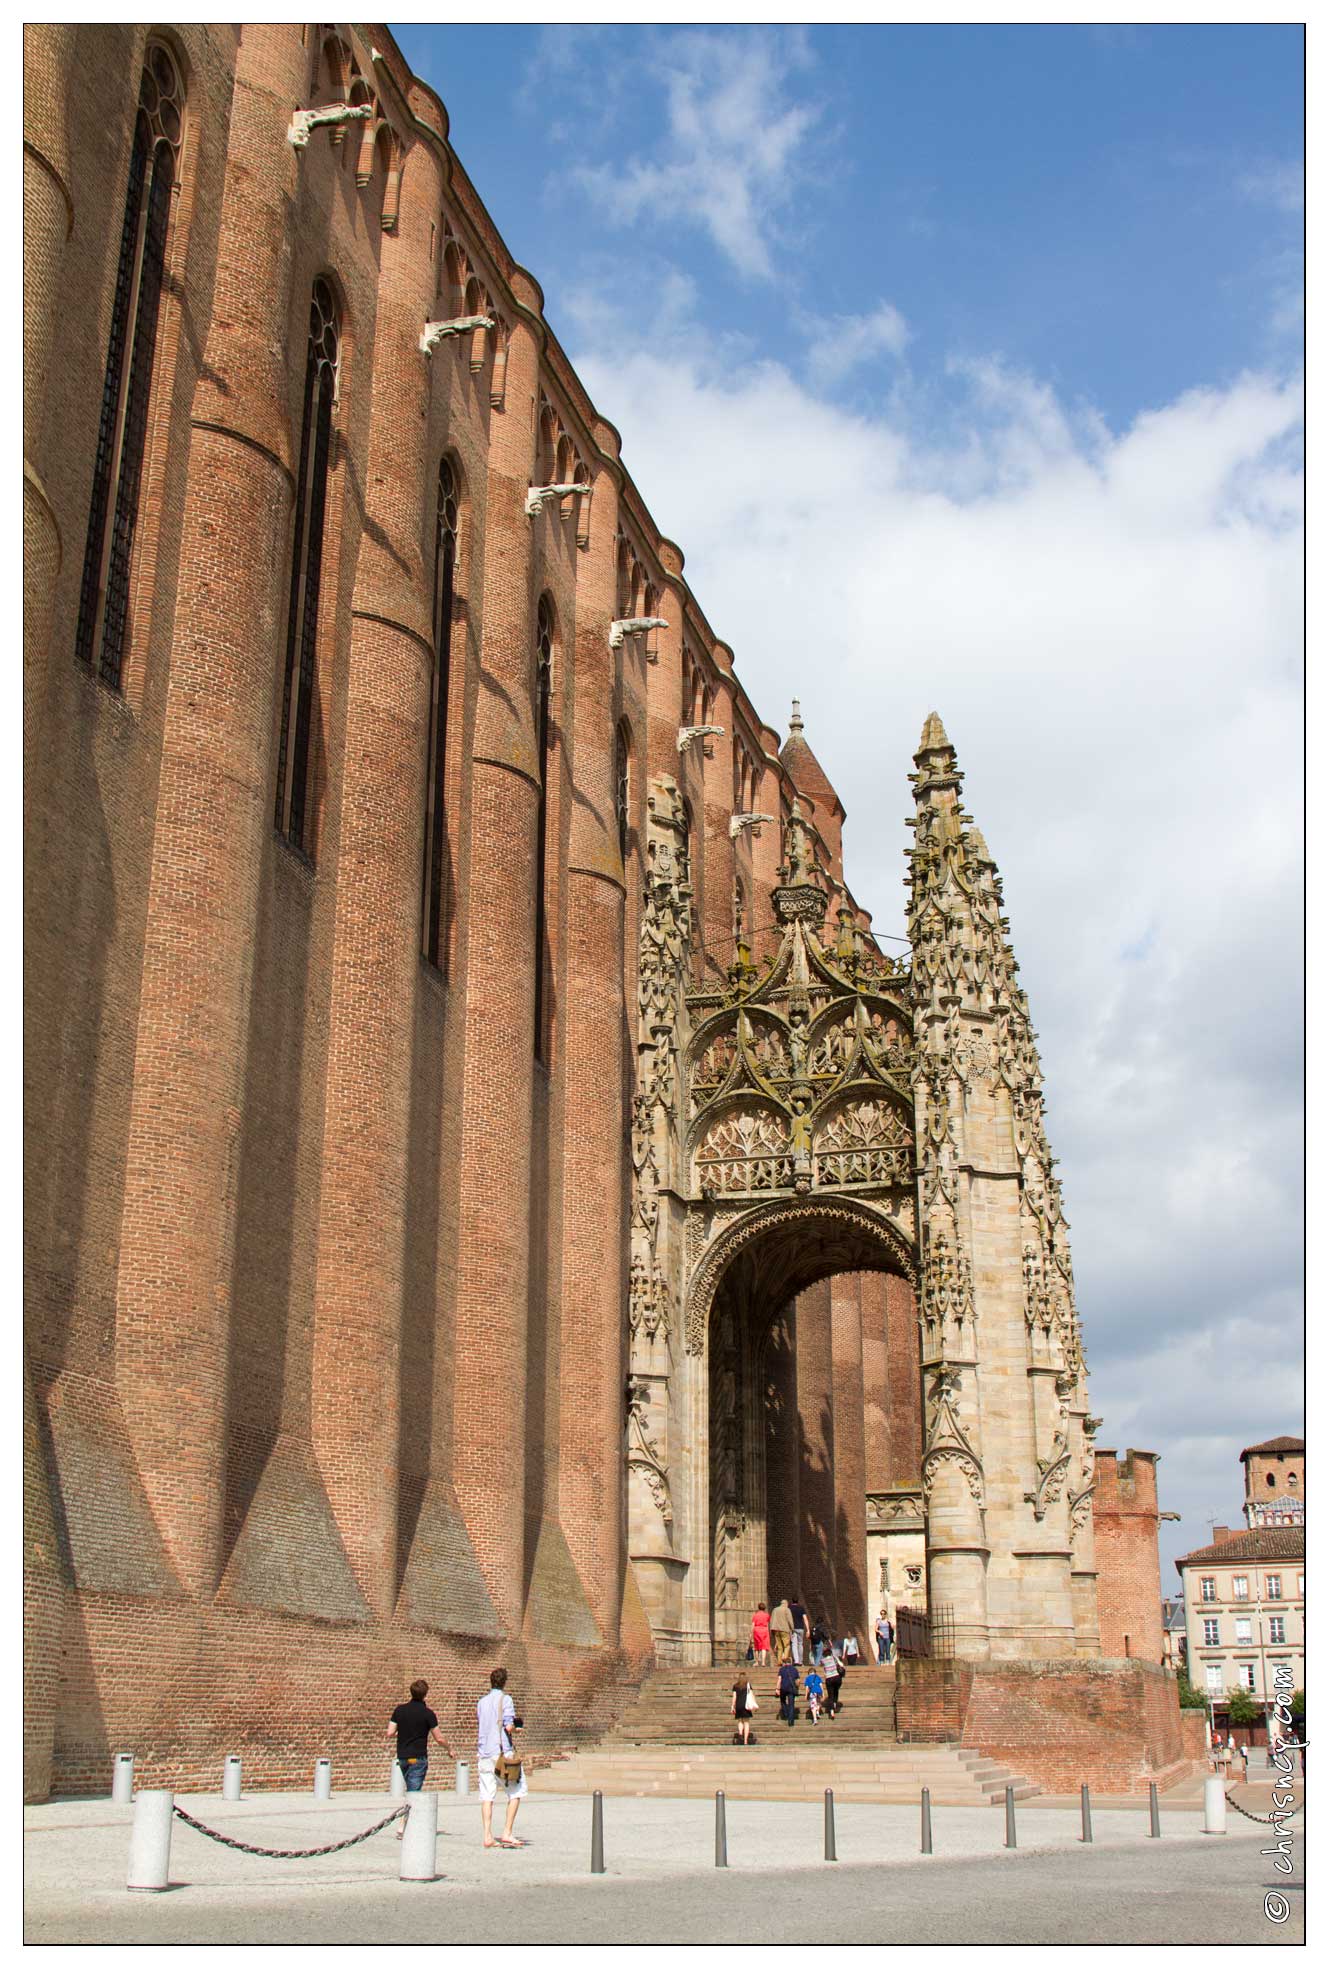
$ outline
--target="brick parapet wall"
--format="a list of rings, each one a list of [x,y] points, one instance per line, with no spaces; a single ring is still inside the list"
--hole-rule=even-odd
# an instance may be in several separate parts
[[[1167,1671],[1146,1662],[1062,1660],[1018,1662],[902,1660],[897,1667],[896,1726],[902,1740],[952,1742],[984,1753],[1052,1792],[1075,1791],[1082,1782],[1104,1792],[1127,1793],[1144,1789],[1161,1774],[1178,1775],[1191,1751],[1183,1735],[1175,1681]]]

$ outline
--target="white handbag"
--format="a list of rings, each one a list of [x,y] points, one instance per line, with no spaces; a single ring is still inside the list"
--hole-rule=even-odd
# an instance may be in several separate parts
[[[750,1714],[756,1713],[759,1707],[758,1700],[753,1690],[750,1686],[747,1693],[747,1713]]]

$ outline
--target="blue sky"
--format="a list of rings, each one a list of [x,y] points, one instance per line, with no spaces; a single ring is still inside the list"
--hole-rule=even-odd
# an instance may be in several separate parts
[[[846,27],[701,33],[667,28],[399,27],[404,53],[448,103],[454,142],[514,253],[541,278],[555,331],[574,340],[568,309],[588,283],[615,266],[678,268],[704,292],[707,329],[740,337],[777,359],[798,364],[806,350],[805,316],[865,316],[886,299],[909,322],[911,359],[935,373],[940,355],[982,355],[994,347],[1096,407],[1113,429],[1200,381],[1220,383],[1267,356],[1280,331],[1270,320],[1269,289],[1296,283],[1300,241],[1302,33],[1293,27]],[[754,188],[769,277],[739,263],[697,216],[662,235],[650,208],[616,222],[578,173],[650,157],[669,112],[670,72],[692,74],[698,111],[713,139],[741,63],[707,51],[765,51],[769,72],[782,78],[792,141],[770,183]],[[841,384],[850,399],[879,390],[883,378],[856,373]]]
[[[910,758],[927,711],[940,710],[967,774],[966,798],[997,860],[1043,1055],[1051,1142],[1061,1164],[1101,1442],[1161,1450],[1166,1560],[1239,1512],[1241,1447],[1301,1426],[1302,1246],[1302,34],[1285,27],[420,28],[394,29],[409,61],[446,101],[457,150],[514,254],[543,284],[548,316],[601,412],[622,431],[624,459],[658,524],[685,549],[688,580],[765,718],[778,725],[799,695],[811,741],[846,804],[847,878],[884,933],[900,933]]]

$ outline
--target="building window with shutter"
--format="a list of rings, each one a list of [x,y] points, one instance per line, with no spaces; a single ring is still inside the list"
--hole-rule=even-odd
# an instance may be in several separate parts
[[[1204,1646],[1219,1646],[1219,1622],[1217,1618],[1206,1618],[1203,1622]]]
[[[75,639],[76,655],[111,687],[119,691],[130,620],[130,591],[173,191],[177,178],[183,127],[184,91],[174,62],[164,45],[150,44],[141,77],[119,251]]]

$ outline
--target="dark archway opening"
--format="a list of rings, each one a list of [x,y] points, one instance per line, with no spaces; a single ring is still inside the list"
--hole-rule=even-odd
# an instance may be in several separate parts
[[[837,1636],[853,1632],[866,1652],[883,1580],[867,1520],[870,1501],[892,1487],[917,1486],[922,1443],[918,1332],[912,1287],[901,1256],[865,1212],[790,1212],[736,1246],[715,1287],[708,1324],[712,1630],[717,1661],[744,1654],[757,1602],[800,1597],[813,1615],[822,1613]]]

